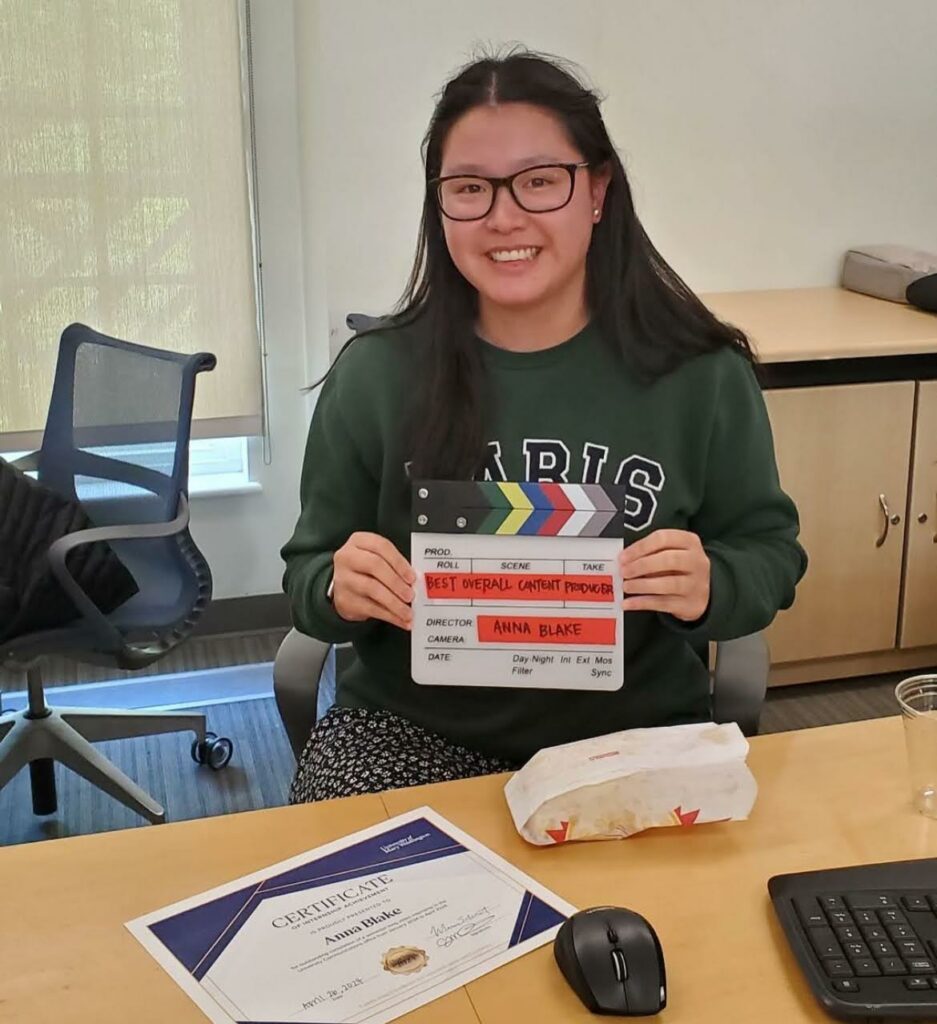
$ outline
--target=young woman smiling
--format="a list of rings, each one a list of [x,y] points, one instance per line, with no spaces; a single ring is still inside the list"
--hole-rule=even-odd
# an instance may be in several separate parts
[[[424,141],[426,188],[418,251],[409,285],[390,326],[352,339],[327,377],[312,421],[301,485],[302,510],[294,535],[284,548],[285,580],[296,628],[328,642],[353,642],[354,661],[338,682],[338,703],[313,729],[290,794],[294,801],[321,799],[514,768],[542,747],[626,728],[705,720],[710,714],[708,673],[699,646],[763,629],[790,602],[805,567],[795,507],[779,486],[770,428],[745,335],[711,315],[654,248],[636,216],[624,170],[602,120],[597,99],[561,62],[525,52],[473,62],[444,87]],[[625,686],[613,693],[477,688],[418,687],[410,676],[408,628],[415,576],[408,562],[411,478],[608,482],[628,487],[629,535],[621,560],[627,617]]]

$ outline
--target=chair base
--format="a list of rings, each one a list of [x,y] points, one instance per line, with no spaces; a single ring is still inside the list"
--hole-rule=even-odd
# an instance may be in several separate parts
[[[164,808],[92,746],[92,742],[192,730],[198,741],[204,740],[206,728],[204,714],[195,714],[79,708],[47,708],[43,714],[35,715],[27,710],[0,717],[0,790],[24,767],[30,764],[33,787],[34,810],[41,815],[55,811],[55,793],[51,762],[58,761],[152,823],[162,823],[165,819]]]

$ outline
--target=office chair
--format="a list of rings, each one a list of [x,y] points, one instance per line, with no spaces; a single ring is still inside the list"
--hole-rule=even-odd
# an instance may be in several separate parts
[[[317,700],[320,683],[331,649],[330,645],[292,629],[278,648],[274,664],[274,694],[279,713],[297,763],[317,719]],[[761,632],[737,639],[718,642],[712,680],[713,720],[718,723],[737,722],[744,735],[757,735],[760,715],[766,692],[769,664],[768,648]]]
[[[231,741],[207,733],[204,714],[48,707],[44,695],[40,658],[61,653],[80,661],[137,670],[157,660],[188,637],[212,597],[210,568],[189,534],[188,453],[196,374],[214,369],[213,354],[177,354],[113,339],[80,324],[71,324],[61,336],[51,400],[40,450],[14,463],[23,471],[38,470],[38,483],[79,504],[96,526],[68,534],[51,543],[46,556],[52,573],[79,615],[67,625],[24,632],[0,643],[0,664],[25,668],[29,707],[0,717],[0,789],[27,763],[30,769],[34,813],[47,815],[57,810],[53,763],[57,760],[151,822],[164,821],[164,809],[90,744],[97,741],[184,731],[194,732],[193,759],[220,769],[231,759]],[[78,583],[67,562],[70,551],[105,540],[133,576],[138,592],[109,614],[104,614]]]

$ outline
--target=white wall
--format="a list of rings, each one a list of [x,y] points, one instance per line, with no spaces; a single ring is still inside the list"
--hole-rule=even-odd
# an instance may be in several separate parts
[[[212,567],[215,599],[279,592],[283,566],[278,551],[292,531],[299,510],[298,483],[308,422],[309,401],[300,388],[310,380],[314,365],[323,365],[328,327],[323,310],[318,311],[314,286],[307,289],[303,231],[304,197],[300,116],[306,116],[297,99],[310,91],[298,89],[295,54],[297,25],[291,0],[264,0],[253,5],[253,37],[258,178],[269,390],[271,462],[265,466],[259,442],[252,446],[251,470],[262,491],[246,495],[194,498],[192,506],[192,534]],[[306,337],[319,338],[318,353],[307,352]]]
[[[659,248],[693,287],[703,291],[833,284],[844,248],[865,241],[897,241],[937,251],[937,58],[937,3],[932,0],[568,0],[476,0],[470,5],[424,0],[254,0],[255,76],[273,458],[271,466],[255,465],[263,494],[199,500],[193,510],[193,530],[214,568],[218,598],[279,590],[279,547],[290,534],[298,508],[298,479],[311,401],[299,389],[325,367],[329,352],[347,336],[343,321],[347,311],[384,312],[399,297],[413,258],[422,188],[419,148],[436,93],[447,77],[481,44],[518,41],[580,62],[604,95],[606,121],[627,165],[641,217]]]
[[[646,228],[666,256],[697,290],[728,290],[836,284],[843,250],[854,244],[889,241],[937,251],[937,4],[932,0],[703,0],[694,4],[681,0],[605,0],[598,5],[603,26],[596,67],[607,96],[606,117],[614,137],[625,154]]]

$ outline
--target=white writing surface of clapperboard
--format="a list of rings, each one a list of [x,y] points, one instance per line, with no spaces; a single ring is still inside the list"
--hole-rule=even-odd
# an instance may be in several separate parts
[[[593,690],[618,690],[624,682],[622,587],[618,557],[623,548],[625,488],[615,485],[542,483],[425,481],[414,483],[411,560],[417,574],[412,633],[412,675],[419,684]]]

